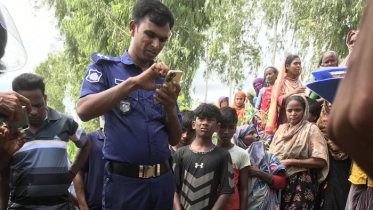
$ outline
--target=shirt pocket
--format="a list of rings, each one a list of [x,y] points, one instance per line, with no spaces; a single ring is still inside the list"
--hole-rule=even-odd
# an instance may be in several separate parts
[[[128,95],[122,100],[120,101],[119,106],[119,110],[123,115],[128,116],[135,116],[139,114],[140,113],[139,100],[139,95],[138,90],[132,92]]]
[[[151,106],[151,112],[150,118],[155,121],[158,121],[162,123],[166,123],[166,114],[163,108],[163,105],[159,103],[155,103],[153,98],[153,101],[149,103],[153,104]]]

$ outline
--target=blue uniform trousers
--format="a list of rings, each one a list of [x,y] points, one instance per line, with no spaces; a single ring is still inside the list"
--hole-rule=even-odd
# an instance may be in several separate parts
[[[174,190],[174,178],[171,170],[164,174],[158,177],[154,177],[145,179],[139,178],[127,177],[116,174],[110,173],[107,170],[107,164],[106,162],[105,168],[103,195],[102,205],[103,203],[103,210],[172,210],[173,206]]]

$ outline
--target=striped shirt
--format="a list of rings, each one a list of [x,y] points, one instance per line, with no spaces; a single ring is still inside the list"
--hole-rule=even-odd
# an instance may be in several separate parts
[[[35,133],[26,130],[26,142],[22,148],[13,155],[10,161],[11,176],[10,177],[11,199],[12,204],[9,209],[19,209],[58,210],[70,209],[69,204],[70,206],[68,189],[71,183],[69,179],[68,164],[68,159],[66,147],[70,136],[74,135],[78,128],[78,124],[71,118],[48,107],[47,108],[47,117]],[[80,147],[86,143],[87,139],[82,136],[75,144]]]

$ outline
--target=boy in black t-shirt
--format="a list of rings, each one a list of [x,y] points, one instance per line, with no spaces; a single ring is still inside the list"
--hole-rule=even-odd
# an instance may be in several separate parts
[[[233,169],[231,157],[227,150],[217,147],[212,142],[212,136],[216,129],[221,117],[219,110],[216,106],[204,103],[197,107],[194,112],[196,118],[192,125],[196,132],[196,139],[190,146],[186,146],[178,149],[174,156],[174,161],[173,165],[175,181],[175,191],[174,210],[201,210],[222,209],[230,198],[231,194],[234,194],[234,190]],[[220,184],[220,195],[218,199],[216,192]]]

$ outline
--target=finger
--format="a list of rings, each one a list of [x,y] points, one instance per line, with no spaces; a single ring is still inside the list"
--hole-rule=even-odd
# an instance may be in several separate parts
[[[155,100],[156,101],[161,104],[163,104],[164,100],[157,95],[153,95],[153,96]]]
[[[168,94],[167,94],[162,90],[160,89],[156,89],[157,95],[158,98],[162,98],[163,99],[167,98]]]
[[[169,70],[169,68],[166,64],[162,63],[159,63],[159,68],[161,69],[161,73],[164,78],[167,74]]]
[[[30,114],[32,110],[32,107],[30,102],[29,99],[17,93],[16,94],[16,95],[18,99],[22,105],[26,106],[28,114]]]
[[[155,84],[155,91],[157,89],[161,89],[162,88],[162,84]]]
[[[173,85],[175,89],[175,91],[177,94],[178,96],[181,90],[181,88],[180,84],[175,81],[173,81]]]
[[[22,107],[19,103],[17,106],[16,104],[16,109],[14,113],[13,120],[13,121],[17,121],[18,120],[22,117],[23,111]]]
[[[166,94],[167,95],[172,94],[173,93],[172,86],[173,85],[162,84],[162,88],[160,89],[161,91],[162,92]]]

